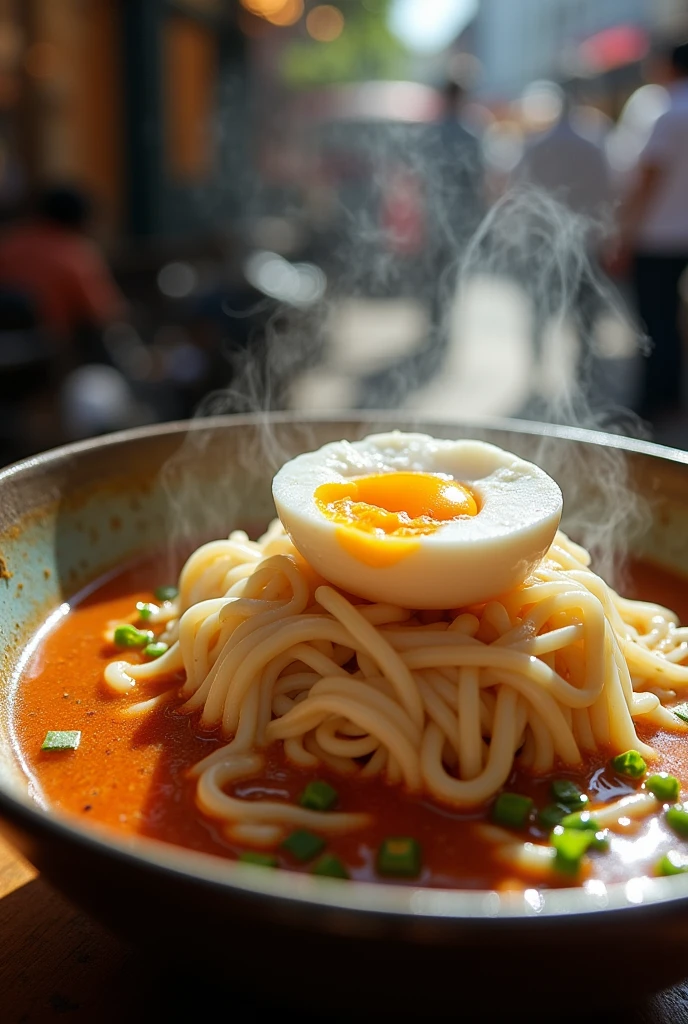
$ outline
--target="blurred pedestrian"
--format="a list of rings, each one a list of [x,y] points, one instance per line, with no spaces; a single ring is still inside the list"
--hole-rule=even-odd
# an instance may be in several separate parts
[[[450,314],[457,291],[463,256],[485,213],[484,164],[480,139],[467,122],[464,113],[469,95],[465,84],[451,77],[443,87],[438,120],[423,127],[413,148],[409,145],[402,170],[386,181],[386,231],[395,241],[397,253],[422,248],[421,268],[413,277],[414,296],[427,305],[429,317],[428,331],[424,341],[413,351],[388,367],[360,379],[358,408],[393,408],[404,401],[410,392],[425,385],[439,374],[446,359],[450,343]]]
[[[443,230],[451,242],[458,247],[470,238],[480,222],[485,211],[484,174],[484,164],[480,139],[465,117],[469,94],[465,84],[450,78],[443,88],[441,115],[437,125],[437,139],[439,143],[439,153],[430,152],[437,162],[437,181],[438,189],[436,200],[439,217],[443,223]]]
[[[93,342],[103,328],[126,314],[126,304],[97,245],[88,235],[92,211],[91,199],[81,189],[70,186],[57,186],[46,189],[37,198],[30,216],[23,222],[7,228],[0,237],[0,288],[24,294],[35,305],[41,327],[54,346],[56,359],[63,371],[92,356]]]
[[[131,403],[112,399],[107,406],[102,386],[98,390],[96,376],[78,377],[78,368],[87,363],[109,363],[109,356],[101,339],[104,328],[127,313],[126,304],[96,243],[87,236],[92,209],[89,197],[79,188],[64,185],[48,188],[38,195],[27,218],[6,227],[0,235],[0,389],[11,390],[11,401],[4,401],[4,426],[0,423],[0,434],[11,454],[24,454],[83,434],[83,423],[76,435],[65,410],[73,406],[76,415],[76,385],[80,385],[80,396],[90,392],[90,403],[101,406],[101,422],[126,427]],[[14,320],[19,307],[31,314],[19,336]],[[121,379],[118,396],[129,387],[115,368],[102,366],[89,369],[101,369]],[[118,419],[112,415],[114,404],[119,404]],[[25,385],[19,388],[19,374]]]
[[[594,219],[608,214],[613,197],[610,171],[603,146],[604,136],[594,137],[591,132],[582,132],[581,118],[571,89],[565,89],[553,82],[540,83],[540,88],[549,92],[550,110],[554,123],[546,130],[537,134],[526,143],[522,159],[516,171],[516,178],[543,188],[575,213]]]
[[[598,319],[609,303],[603,300],[599,284],[599,225],[610,218],[613,202],[613,188],[611,175],[603,144],[604,137],[581,131],[579,112],[571,89],[565,90],[553,82],[539,83],[544,101],[546,95],[553,124],[526,143],[523,155],[514,175],[516,183],[527,183],[545,191],[577,216],[561,226],[570,240],[561,250],[577,257],[574,278],[563,282],[538,281],[535,287],[532,332],[535,359],[542,359],[545,333],[550,317],[564,313],[574,321],[582,350],[582,377],[586,378],[591,345]],[[573,239],[580,234],[581,253],[569,253],[578,244]],[[527,280],[522,284],[527,291],[532,284]],[[557,268],[553,267],[548,276],[552,278]]]
[[[456,292],[459,274],[466,247],[483,219],[486,209],[485,172],[481,141],[465,117],[469,94],[465,83],[450,78],[443,88],[441,113],[438,121],[429,128],[424,157],[426,164],[426,189],[431,229],[428,233],[430,244],[429,258],[431,283],[430,311],[432,342],[432,357],[428,366],[434,372],[440,368],[449,344],[449,315]]]
[[[651,422],[680,409],[682,401],[683,358],[680,325],[680,282],[688,267],[688,41],[657,57],[654,67],[658,82],[666,86],[669,96],[669,106],[655,122],[649,138],[638,158],[630,188],[620,210],[618,247],[610,262],[617,273],[630,268],[639,314],[651,339],[652,347],[643,367],[643,374],[636,409],[640,416]]]

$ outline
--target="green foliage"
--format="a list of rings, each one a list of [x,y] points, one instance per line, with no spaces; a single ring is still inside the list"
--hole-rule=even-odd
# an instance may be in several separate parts
[[[340,6],[346,20],[341,36],[331,42],[318,42],[308,38],[296,39],[286,47],[282,57],[281,72],[285,85],[295,88],[304,88],[330,84],[392,79],[404,77],[409,54],[403,44],[392,34],[387,25],[388,0],[378,3],[372,10],[360,0],[349,0]]]

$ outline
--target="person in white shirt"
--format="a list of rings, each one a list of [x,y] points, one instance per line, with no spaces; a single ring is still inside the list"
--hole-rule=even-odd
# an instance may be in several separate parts
[[[680,281],[688,267],[688,41],[672,49],[669,55],[667,81],[670,105],[656,121],[650,136],[638,159],[633,184],[620,210],[620,244],[616,262],[617,271],[629,263],[639,314],[653,344],[646,360],[636,410],[641,417],[652,422],[681,408],[683,359],[680,323]]]

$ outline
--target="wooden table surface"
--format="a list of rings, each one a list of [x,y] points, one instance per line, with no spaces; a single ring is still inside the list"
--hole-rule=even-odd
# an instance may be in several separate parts
[[[184,1020],[191,1023],[215,1016],[221,1005],[234,1022],[255,1018],[262,1008],[236,1001],[231,994],[203,980],[183,979],[177,969],[151,966],[141,954],[125,945],[78,910],[38,876],[35,871],[0,838],[0,1024],[42,1024],[48,1022],[111,1024]],[[573,1018],[555,1014],[558,1024],[568,1020],[602,1021],[606,1024],[688,1024],[688,982],[644,1002],[641,1006],[597,1015],[584,998]],[[476,1013],[467,1014],[465,1001],[462,1009],[457,1005],[456,1019],[468,1023],[498,1019]],[[273,1009],[272,1019],[292,1019],[292,1015]],[[530,1013],[523,1017],[512,1015],[509,1021],[535,1021]],[[304,1024],[316,1019],[299,1014],[298,1020]]]

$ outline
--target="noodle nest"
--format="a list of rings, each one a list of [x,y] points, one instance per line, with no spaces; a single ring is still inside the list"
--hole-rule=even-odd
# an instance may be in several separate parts
[[[364,813],[321,813],[276,800],[244,801],[226,792],[233,782],[260,774],[269,745],[281,742],[288,760],[307,769],[323,763],[339,773],[364,779],[376,776],[454,808],[476,808],[495,796],[517,766],[542,775],[558,764],[580,766],[586,753],[601,750],[617,753],[633,748],[652,760],[655,751],[637,736],[636,720],[675,730],[685,728],[664,705],[688,685],[688,632],[666,608],[621,598],[591,569],[589,553],[559,532],[541,564],[517,589],[483,605],[434,613],[355,599],[316,577],[277,522],[255,543],[240,531],[196,549],[180,573],[178,598],[158,612],[170,650],[154,662],[134,665],[121,661],[108,664],[104,681],[118,693],[184,671],[181,712],[198,714],[204,729],[217,728],[228,742],[192,768],[199,809],[220,823],[230,838],[270,848],[295,826],[335,834],[362,827],[370,820]],[[159,697],[129,707],[141,711],[178,693],[175,687]]]

